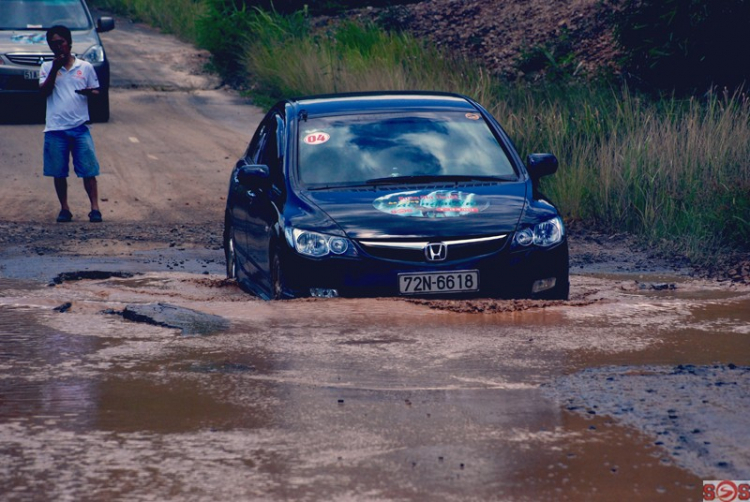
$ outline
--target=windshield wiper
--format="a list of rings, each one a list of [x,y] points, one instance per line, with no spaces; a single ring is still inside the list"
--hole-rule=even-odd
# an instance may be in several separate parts
[[[409,175],[402,176],[375,178],[367,180],[366,183],[378,185],[383,184],[421,183],[444,182],[482,181],[498,182],[499,181],[511,181],[515,179],[514,177],[502,176],[463,175],[462,175]]]
[[[308,186],[305,188],[309,191],[319,191],[333,189],[337,189],[354,188],[365,187],[369,185],[362,183],[335,183],[331,184],[312,186]]]

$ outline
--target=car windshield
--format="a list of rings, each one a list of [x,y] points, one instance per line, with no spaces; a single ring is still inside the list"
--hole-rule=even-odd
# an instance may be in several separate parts
[[[89,29],[91,25],[90,21],[80,0],[0,0],[0,29],[7,30],[45,30],[55,25],[63,25],[72,30],[83,29]]]
[[[299,123],[298,175],[303,184],[328,186],[340,184],[354,184],[400,182],[411,180],[418,181],[432,181],[443,176],[455,179],[468,179],[494,177],[516,179],[516,173],[506,153],[484,119],[477,113],[455,112],[428,113],[384,113],[310,118]]]

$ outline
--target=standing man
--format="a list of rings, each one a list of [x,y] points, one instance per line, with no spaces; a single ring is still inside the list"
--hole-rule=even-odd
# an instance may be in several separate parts
[[[102,222],[102,217],[98,203],[98,190],[96,177],[99,173],[99,164],[96,156],[92,137],[86,124],[89,120],[88,105],[88,95],[98,94],[99,82],[93,66],[88,62],[77,58],[71,54],[72,38],[70,30],[64,26],[57,25],[50,28],[46,34],[47,43],[54,54],[54,61],[43,63],[40,73],[40,92],[47,98],[44,149],[44,175],[54,177],[54,185],[61,207],[57,222],[68,222],[72,220],[72,214],[68,205],[67,194],[67,179],[69,172],[69,159],[72,153],[75,174],[83,179],[83,184],[90,201],[91,209],[88,215],[91,222]]]

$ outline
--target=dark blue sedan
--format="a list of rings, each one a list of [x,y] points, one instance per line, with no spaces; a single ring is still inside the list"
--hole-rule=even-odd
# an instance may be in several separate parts
[[[531,154],[524,164],[503,129],[481,105],[466,96],[443,93],[393,92],[316,96],[280,101],[266,115],[231,175],[225,217],[224,242],[228,277],[237,279],[242,288],[265,299],[349,296],[422,296],[568,299],[569,291],[568,245],[563,222],[555,206],[538,192],[539,178],[557,172],[557,160],[552,154]]]

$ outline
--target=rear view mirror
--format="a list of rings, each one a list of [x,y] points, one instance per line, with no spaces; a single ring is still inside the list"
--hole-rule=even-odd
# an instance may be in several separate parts
[[[545,153],[535,153],[529,155],[527,158],[527,169],[530,175],[533,180],[539,180],[541,177],[553,174],[558,170],[558,160],[553,154]]]
[[[110,17],[101,17],[97,19],[96,25],[96,31],[101,33],[113,30],[115,27],[115,22],[114,18]]]
[[[242,163],[237,172],[237,180],[241,186],[251,189],[267,187],[270,183],[270,172],[268,166]]]

